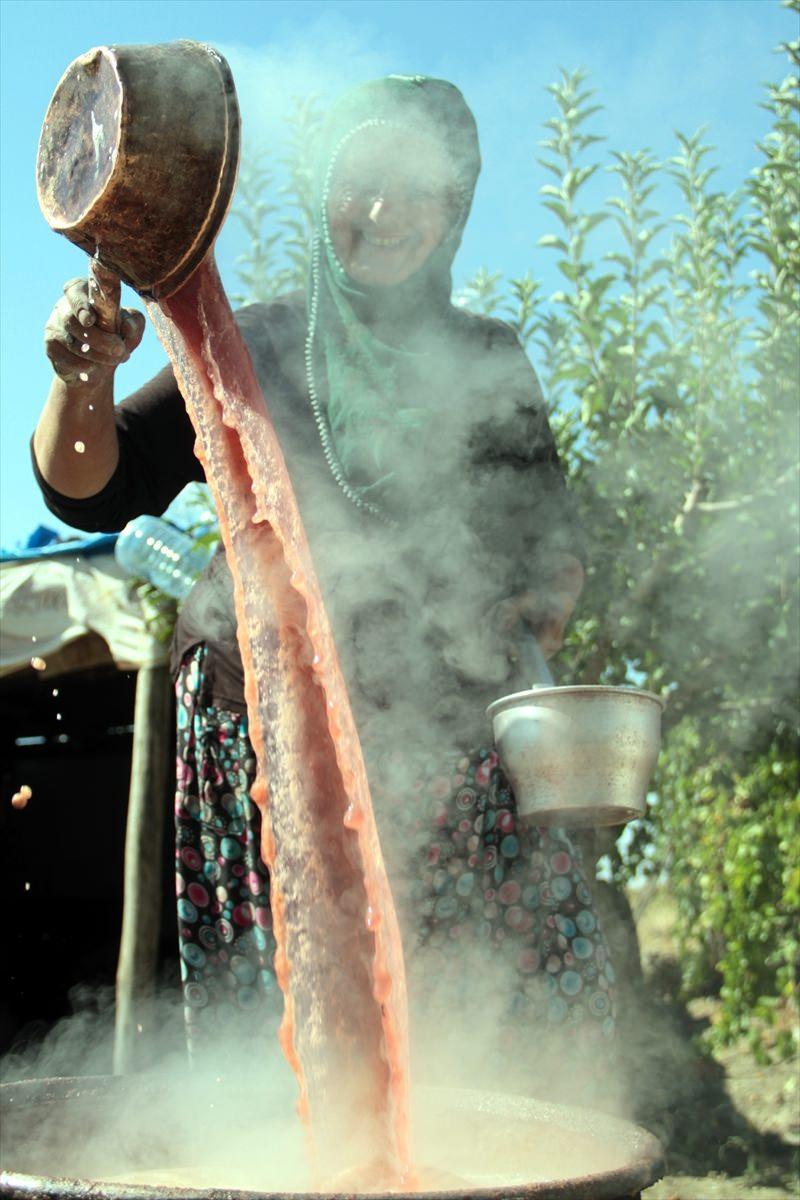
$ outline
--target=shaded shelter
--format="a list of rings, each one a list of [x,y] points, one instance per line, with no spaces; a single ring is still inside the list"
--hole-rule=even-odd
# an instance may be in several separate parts
[[[155,977],[161,927],[164,811],[170,802],[172,719],[167,646],[156,636],[148,610],[113,556],[114,536],[104,535],[71,542],[27,546],[0,556],[0,718],[4,747],[2,824],[7,861],[3,876],[15,931],[2,1033],[6,1045],[29,1019],[51,1020],[63,1014],[63,988],[108,970],[106,949],[118,940],[114,1064],[117,1073],[133,1067],[137,1025]],[[33,797],[25,814],[11,812],[7,800],[20,785],[32,786]],[[47,541],[40,529],[32,541]]]

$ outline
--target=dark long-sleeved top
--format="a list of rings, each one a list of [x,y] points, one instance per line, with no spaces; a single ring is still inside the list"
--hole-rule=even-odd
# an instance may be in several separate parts
[[[358,510],[338,487],[326,462],[307,394],[303,356],[306,327],[305,300],[300,293],[240,310],[237,316],[286,459],[349,685],[367,710],[398,702],[417,705],[421,689],[440,710],[448,709],[456,692],[478,708],[499,694],[509,666],[485,629],[485,614],[492,604],[541,583],[558,553],[583,554],[536,377],[512,330],[501,322],[453,309],[459,384],[459,391],[432,414],[412,463],[400,462],[398,476],[405,481],[404,507],[393,530]],[[48,508],[68,524],[85,531],[117,531],[138,514],[161,514],[187,483],[205,478],[194,452],[194,433],[170,367],[115,407],[120,459],[112,478],[96,496],[71,500],[47,485],[34,459],[34,470]],[[173,668],[177,670],[186,652],[201,641],[208,645],[206,691],[209,703],[243,711],[243,671],[237,643],[231,577],[223,552],[217,553],[181,608],[173,642]]]

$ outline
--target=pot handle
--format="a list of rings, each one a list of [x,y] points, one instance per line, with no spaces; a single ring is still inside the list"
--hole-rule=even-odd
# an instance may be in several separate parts
[[[89,272],[89,299],[98,314],[98,326],[107,332],[120,333],[120,309],[121,289],[120,280],[114,272],[102,264],[96,255],[90,259]]]
[[[519,667],[530,688],[555,686],[555,681],[545,659],[535,633],[526,629],[520,641]]]

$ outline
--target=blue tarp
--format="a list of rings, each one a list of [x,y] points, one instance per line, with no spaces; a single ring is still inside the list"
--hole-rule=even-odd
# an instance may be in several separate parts
[[[29,536],[24,544],[18,544],[14,549],[0,548],[0,562],[13,561],[17,562],[62,555],[92,554],[111,551],[117,539],[118,534],[96,534],[74,539],[62,540],[58,533],[46,526],[39,525]]]

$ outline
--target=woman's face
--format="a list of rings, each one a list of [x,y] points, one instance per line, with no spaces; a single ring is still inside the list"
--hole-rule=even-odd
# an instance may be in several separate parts
[[[390,286],[402,283],[417,271],[446,235],[457,214],[458,195],[456,173],[445,151],[426,137],[377,127],[363,130],[348,142],[337,159],[331,179],[327,212],[330,235],[337,258],[351,279],[361,285]]]

